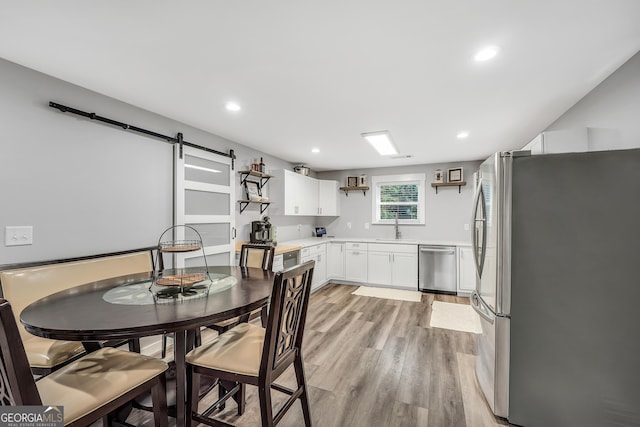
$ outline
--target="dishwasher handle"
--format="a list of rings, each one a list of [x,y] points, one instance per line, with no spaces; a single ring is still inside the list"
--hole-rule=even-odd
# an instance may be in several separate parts
[[[456,250],[452,249],[448,249],[430,248],[421,248],[419,249],[421,253],[439,253],[454,254]]]

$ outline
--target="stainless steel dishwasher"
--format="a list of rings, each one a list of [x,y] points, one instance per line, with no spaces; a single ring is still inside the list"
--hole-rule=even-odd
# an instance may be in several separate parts
[[[456,250],[456,246],[419,245],[419,281],[418,286],[419,290],[455,294],[457,293],[457,273]]]

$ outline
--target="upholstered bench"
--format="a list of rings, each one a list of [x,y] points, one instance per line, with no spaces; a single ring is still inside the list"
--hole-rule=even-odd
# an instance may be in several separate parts
[[[83,284],[118,276],[153,271],[153,248],[144,248],[129,251],[96,255],[87,257],[0,266],[0,286],[2,297],[9,301],[13,309],[30,365],[34,374],[45,375],[75,359],[84,353],[84,348],[80,342],[61,341],[43,338],[32,335],[25,330],[20,321],[20,313],[31,303],[41,298],[66,289]]]

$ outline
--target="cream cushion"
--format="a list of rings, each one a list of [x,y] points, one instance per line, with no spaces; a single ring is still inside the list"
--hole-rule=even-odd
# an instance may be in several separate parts
[[[263,268],[264,257],[265,255],[265,251],[261,249],[247,249],[247,253],[246,266],[249,267],[259,268]]]
[[[27,355],[30,366],[40,368],[51,368],[77,356],[85,352],[82,344],[78,342],[55,340],[47,339],[31,335],[29,336],[23,336],[23,342]]]
[[[41,397],[43,405],[62,405],[64,409],[64,417],[65,425],[70,423],[91,412],[160,374],[167,370],[167,364],[162,360],[136,353],[110,348],[103,348],[63,367],[36,382],[37,387]]]
[[[186,355],[186,361],[191,364],[228,372],[258,377],[265,334],[265,329],[259,326],[247,323],[242,323],[220,335],[208,344],[194,349]]]
[[[80,342],[56,341],[33,336],[26,331],[20,321],[20,313],[30,304],[39,299],[57,292],[83,284],[122,275],[146,272],[153,270],[152,260],[150,251],[143,251],[134,253],[56,264],[51,264],[0,272],[3,296],[11,303],[25,348],[29,362],[32,367],[50,368],[84,351],[83,347]]]

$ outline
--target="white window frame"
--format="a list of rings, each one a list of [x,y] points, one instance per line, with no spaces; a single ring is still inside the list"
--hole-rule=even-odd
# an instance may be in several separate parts
[[[372,201],[372,224],[394,224],[396,219],[381,219],[379,216],[381,200],[380,190],[382,185],[401,185],[415,182],[418,186],[418,219],[398,219],[398,224],[409,225],[425,225],[425,192],[426,174],[416,173],[418,174],[402,174],[398,175],[372,176],[372,188],[373,192]]]

